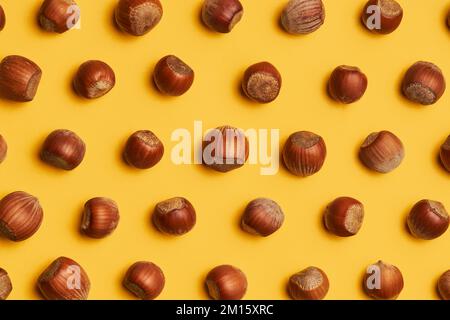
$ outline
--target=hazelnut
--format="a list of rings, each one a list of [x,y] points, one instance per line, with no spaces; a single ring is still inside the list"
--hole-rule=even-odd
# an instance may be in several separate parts
[[[162,58],[155,67],[153,77],[155,84],[161,93],[172,96],[180,96],[189,90],[193,83],[194,79],[194,71],[185,63],[177,57],[173,55],[169,55]]]
[[[406,73],[403,80],[402,87],[403,93],[408,100],[424,105],[431,105],[438,101],[444,93],[446,87],[446,83],[444,77],[440,68],[429,62],[419,61],[410,67]]]
[[[440,150],[440,157],[441,163],[445,169],[449,172],[450,172],[450,136],[448,136],[445,142],[441,145]]]
[[[402,8],[398,2],[394,0],[369,0],[365,6],[363,11],[361,17],[362,22],[367,29],[376,33],[383,34],[388,34],[392,32],[397,29],[401,22],[403,16],[403,12]]]
[[[2,163],[5,159],[7,155],[7,148],[8,150],[7,144],[3,136],[1,134],[0,136],[0,163]]]
[[[373,132],[368,136],[360,147],[359,156],[360,159],[365,166],[370,169],[382,173],[387,173],[395,169],[401,164],[405,154],[403,145],[400,139],[389,131]]]
[[[59,257],[48,266],[38,279],[38,287],[43,297],[47,300],[87,300],[90,288],[90,281],[86,272],[78,263],[71,259],[66,257]]]
[[[163,8],[159,0],[119,0],[118,4],[115,10],[115,20],[117,24],[123,31],[135,36],[141,36],[147,33],[155,27],[161,20],[163,13]]]
[[[212,169],[221,172],[227,172],[242,167],[248,158],[249,152],[249,142],[243,131],[234,127],[225,125],[227,126],[219,127],[208,132],[205,136],[203,142],[203,164]]]
[[[11,292],[13,288],[12,287],[11,281],[9,276],[5,269],[0,268],[0,301],[2,300],[6,300]]]
[[[165,278],[163,273],[161,269],[155,264],[150,262],[141,261],[133,264],[128,270],[123,281],[123,286],[133,294],[140,299],[145,300],[152,300],[159,296],[163,289],[165,284]]]
[[[247,280],[245,274],[239,269],[233,266],[229,265],[220,265],[211,270],[208,274],[206,278],[206,286],[210,297],[215,300],[239,300],[243,298],[246,292],[247,288]]]
[[[162,159],[164,152],[164,147],[162,143],[156,135],[152,132],[148,130],[141,130],[134,133],[128,138],[123,155],[126,162],[130,165],[136,168],[143,169],[147,169],[152,167],[158,163]]]
[[[78,166],[82,161],[84,157],[86,148],[85,144],[78,135],[69,130],[58,129],[49,134],[42,147],[40,154],[40,158],[49,165],[66,170],[72,170]]]
[[[22,102],[32,101],[36,94],[39,84],[41,78],[42,72],[38,65],[24,57],[16,55],[12,55],[4,58],[0,63],[0,94],[4,97],[11,100]]]
[[[288,283],[288,292],[292,299],[297,300],[321,300],[325,297],[328,292],[329,288],[329,282],[328,278],[324,272],[320,269],[316,267],[309,267],[291,276]]]
[[[81,96],[90,99],[98,98],[109,92],[115,86],[115,74],[111,67],[102,61],[94,60],[89,60],[81,65],[78,70],[73,81],[73,86],[76,93]]]
[[[434,239],[442,235],[449,228],[449,216],[442,203],[430,200],[422,200],[417,203],[414,206],[411,210],[407,218],[407,224],[412,235],[418,238],[429,240]]]
[[[290,0],[285,7],[281,16],[281,24],[288,33],[295,34],[306,34],[311,33],[318,29],[324,23],[325,17],[325,9],[322,0]]]
[[[251,234],[258,235],[265,237],[270,235],[279,229],[282,225],[284,221],[284,214],[280,206],[275,201],[265,198],[259,198],[250,202],[247,206],[241,219],[241,226],[243,230]]]
[[[75,1],[71,0],[45,0],[42,5],[39,12],[39,22],[42,28],[47,31],[52,32],[63,33],[74,27],[78,23],[80,16],[80,10],[78,6]]]
[[[205,25],[212,30],[217,32],[224,33],[229,33],[234,27],[241,19],[243,15],[243,7],[239,0],[205,0],[202,9],[202,19]]]
[[[450,270],[448,270],[443,274],[442,274],[438,281],[438,286],[437,284],[439,294],[443,300],[450,300]],[[0,295],[1,297],[1,293]]]
[[[3,9],[1,5],[0,6],[0,31],[4,29],[6,21],[6,17]]]
[[[364,217],[364,208],[362,203],[355,199],[350,197],[339,197],[328,205],[325,211],[324,218],[324,222],[327,229],[334,234],[343,237],[349,237],[357,234],[362,225]]]
[[[312,175],[319,171],[322,167],[326,157],[326,147],[324,141],[320,136],[308,131],[299,131],[290,135],[284,146],[283,153],[284,164],[291,173],[295,175],[304,177]]]
[[[399,269],[395,266],[379,260],[378,262],[368,267],[363,279],[363,287],[366,294],[375,299],[385,300],[389,299],[390,300],[396,299],[402,291],[404,284],[402,275]]]
[[[9,194],[0,200],[0,234],[13,241],[22,241],[29,238],[38,231],[43,219],[43,211],[37,198],[25,192],[18,191]]]
[[[192,205],[186,198],[176,197],[158,203],[155,208],[152,218],[153,223],[159,231],[173,235],[181,235],[187,233],[195,226],[196,220],[196,212]]]
[[[367,78],[363,72],[357,67],[342,65],[336,68],[332,73],[328,83],[328,91],[330,95],[333,99],[337,101],[345,104],[349,104],[358,101],[364,94],[367,88]]]
[[[88,236],[94,238],[102,238],[112,233],[116,228],[119,222],[120,216],[118,207],[115,201],[104,197],[97,197],[89,200],[85,203],[81,225],[81,231]]]
[[[260,103],[268,103],[274,101],[278,97],[281,87],[282,81],[281,76],[277,69],[273,65],[268,62],[261,62],[251,66],[245,71],[242,86],[243,91],[248,98]]]

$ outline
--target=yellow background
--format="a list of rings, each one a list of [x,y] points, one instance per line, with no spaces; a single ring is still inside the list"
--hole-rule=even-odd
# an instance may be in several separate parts
[[[326,22],[317,32],[304,36],[290,36],[279,29],[278,18],[285,1],[271,0],[256,1],[242,0],[245,12],[242,20],[229,35],[211,33],[199,21],[202,0],[164,0],[164,18],[155,29],[145,36],[137,38],[119,33],[111,20],[116,0],[77,0],[82,10],[82,28],[61,35],[42,32],[35,21],[41,0],[2,0],[8,23],[0,34],[0,55],[21,54],[35,61],[43,69],[43,77],[34,102],[21,104],[0,100],[0,132],[7,140],[9,147],[7,159],[0,166],[1,196],[16,190],[24,190],[38,197],[44,209],[44,221],[37,234],[24,242],[16,243],[0,239],[0,265],[10,273],[13,283],[12,299],[40,299],[35,287],[36,279],[46,266],[61,254],[73,258],[85,268],[91,279],[90,299],[122,299],[133,298],[121,286],[122,277],[129,265],[138,260],[149,260],[159,264],[166,276],[166,285],[160,299],[206,299],[203,282],[207,272],[216,265],[226,263],[239,266],[249,278],[247,299],[286,299],[285,284],[290,275],[310,265],[318,266],[327,273],[331,283],[327,299],[364,299],[360,281],[366,266],[381,259],[399,266],[406,283],[400,299],[434,299],[437,277],[450,267],[450,231],[432,242],[413,239],[405,229],[405,218],[411,206],[422,198],[440,200],[450,209],[450,176],[441,169],[437,160],[439,146],[450,132],[450,93],[446,92],[438,103],[429,107],[416,106],[406,101],[398,90],[406,68],[418,60],[434,61],[450,78],[450,33],[444,23],[450,4],[447,0],[418,0],[400,1],[405,13],[400,29],[388,36],[372,35],[361,26],[358,18],[366,0],[325,0]],[[245,128],[281,128],[281,145],[293,131],[310,130],[324,136],[329,154],[323,168],[317,175],[303,179],[291,175],[282,167],[276,176],[260,176],[258,165],[248,165],[227,174],[216,173],[198,165],[175,166],[170,160],[171,132],[178,128],[193,129],[193,120],[203,120],[205,129],[227,124]],[[398,169],[387,175],[372,174],[360,164],[357,157],[358,146],[369,133],[385,129],[396,133],[405,144],[406,158]],[[79,134],[88,145],[84,162],[72,172],[59,171],[40,162],[38,152],[47,134],[57,128],[71,129]],[[150,213],[157,202],[176,195],[190,199],[197,211],[198,223],[190,234],[176,238],[160,235],[150,224]],[[321,223],[322,212],[328,202],[340,195],[354,196],[364,203],[366,211],[364,224],[358,236],[343,239],[327,234]],[[251,63],[270,60],[284,76],[280,98],[268,105],[254,104],[242,97],[238,89],[243,72]],[[94,196],[107,196],[118,201],[121,214],[120,226],[110,237],[100,240],[87,239],[78,234],[81,209],[85,201]],[[285,223],[280,231],[267,238],[251,237],[238,228],[239,217],[248,201],[261,196],[270,197],[280,203],[286,215]],[[87,59],[100,59],[111,65],[116,72],[117,86],[105,97],[92,101],[81,100],[71,91],[71,79],[78,66]],[[150,80],[154,64],[165,54],[176,54],[196,71],[195,83],[188,93],[178,98],[163,97],[154,88]],[[166,153],[160,164],[149,170],[133,170],[122,163],[120,154],[127,137],[137,129],[151,129],[165,143]],[[357,65],[368,75],[369,85],[363,100],[345,107],[333,102],[326,96],[325,84],[331,71],[339,64]]]

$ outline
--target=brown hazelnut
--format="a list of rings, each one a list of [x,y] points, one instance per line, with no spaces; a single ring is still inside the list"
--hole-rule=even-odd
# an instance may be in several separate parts
[[[442,274],[438,281],[438,286],[437,284],[439,294],[443,300],[450,300],[450,270],[447,270],[446,272]]]
[[[243,15],[244,10],[242,5],[239,0],[205,0],[202,9],[202,19],[205,25],[212,30],[217,32],[224,33],[229,33],[234,27],[241,19]]]
[[[63,33],[74,27],[78,22],[80,18],[80,10],[78,6],[74,0],[45,0],[42,5],[39,12],[39,22],[42,28],[47,31],[52,32]]]
[[[161,93],[172,96],[180,96],[189,90],[193,83],[194,79],[194,71],[185,63],[177,57],[173,55],[168,55],[159,60],[154,70],[153,77],[155,84]]]
[[[128,138],[123,155],[126,162],[130,165],[136,168],[143,169],[147,169],[152,167],[158,163],[162,159],[164,152],[164,147],[162,143],[156,135],[152,132],[148,130],[141,130],[134,133]]]
[[[203,142],[203,165],[220,172],[227,172],[242,167],[248,158],[249,152],[249,143],[247,138],[242,130],[231,126],[225,126],[219,127],[208,132],[205,136]]]
[[[5,269],[0,268],[0,301],[2,300],[6,300],[11,292],[13,288],[12,287],[11,281],[9,276]]]
[[[6,22],[6,17],[3,9],[1,5],[0,6],[0,31],[4,29]]]
[[[1,134],[0,136],[0,163],[2,163],[5,159],[7,155],[7,148],[8,150],[7,144],[3,136]]]
[[[288,283],[288,292],[292,299],[297,300],[320,300],[324,299],[329,289],[329,282],[328,278],[324,272],[320,269],[316,267],[309,267],[291,276]]]
[[[163,13],[163,8],[159,0],[119,0],[118,4],[115,10],[115,20],[117,24],[123,31],[135,36],[141,36],[147,33],[155,27],[161,20]]]
[[[318,29],[324,23],[325,17],[325,9],[322,0],[290,0],[285,7],[281,16],[281,24],[288,33],[295,34],[306,34],[311,33]]]
[[[395,266],[379,260],[378,262],[368,267],[363,279],[363,287],[366,294],[375,299],[386,300],[393,300],[397,298],[403,289],[404,284],[402,275],[399,269]]]
[[[328,85],[328,91],[330,95],[333,99],[337,101],[345,104],[349,104],[358,101],[364,94],[367,88],[368,83],[367,78],[363,72],[357,67],[342,65],[336,68],[332,73],[329,80]]]
[[[109,92],[115,86],[115,76],[114,72],[110,66],[102,61],[94,60],[90,60],[83,63],[79,68],[73,80],[73,86],[76,93],[81,96],[90,99],[98,98]]]
[[[407,218],[407,224],[412,235],[418,238],[429,240],[434,239],[442,235],[449,228],[449,216],[443,204],[439,202],[430,200],[422,200],[417,203],[414,206],[411,210]]]
[[[243,230],[251,234],[257,235],[265,237],[270,235],[279,229],[282,225],[284,221],[284,214],[280,206],[275,201],[265,198],[258,198],[251,201],[247,206],[241,219],[241,226]]]
[[[450,136],[448,136],[444,143],[441,145],[440,150],[440,157],[441,163],[445,169],[449,172],[450,172]]]
[[[446,86],[445,79],[440,68],[429,62],[419,61],[410,67],[406,73],[403,80],[402,87],[403,93],[408,100],[424,105],[431,105],[438,101],[444,93]]]
[[[123,282],[123,286],[133,294],[140,299],[145,300],[152,300],[159,296],[163,289],[165,284],[165,278],[163,273],[161,269],[155,264],[150,262],[141,261],[133,264],[128,270],[124,278]]]
[[[112,233],[116,228],[119,222],[120,216],[118,207],[115,201],[104,197],[97,197],[89,200],[85,203],[81,225],[81,231],[88,236],[94,238],[102,238]]]
[[[71,259],[66,257],[59,257],[49,265],[45,271],[39,277],[37,285],[43,297],[47,300],[87,300],[90,288],[90,281],[86,272],[78,263]]]
[[[369,0],[365,6],[362,13],[361,18],[362,22],[367,29],[376,33],[383,34],[388,34],[392,32],[397,29],[401,22],[403,17],[403,9],[397,1],[393,0]]]
[[[278,97],[281,87],[282,81],[281,76],[277,69],[273,65],[268,62],[260,62],[251,66],[245,71],[242,86],[243,91],[248,98],[260,103],[268,103],[274,101]]]
[[[153,223],[159,231],[173,235],[181,235],[187,233],[195,226],[196,220],[196,212],[192,205],[187,199],[180,197],[176,197],[158,203],[155,208],[152,218]]]
[[[16,101],[23,102],[32,101],[36,94],[42,74],[41,68],[32,61],[24,57],[16,55],[12,55],[4,58],[0,63],[0,94],[5,98]]]
[[[387,173],[395,169],[401,164],[405,154],[403,145],[400,139],[389,131],[373,132],[368,136],[360,147],[359,156],[360,159],[365,166],[370,169],[382,173]]]
[[[239,269],[233,266],[229,265],[220,265],[211,270],[208,274],[206,278],[206,285],[208,293],[211,298],[215,300],[239,300],[243,298],[246,292],[248,286],[246,277],[244,273]]]
[[[72,170],[78,166],[82,161],[84,157],[86,148],[85,144],[80,137],[70,130],[58,129],[49,134],[49,135],[44,142],[40,154],[40,158],[49,165],[66,170]]]
[[[312,175],[319,171],[322,167],[326,157],[326,146],[322,137],[311,132],[305,131],[299,131],[290,135],[283,148],[283,154],[284,164],[291,173],[295,175],[304,177]]]
[[[362,225],[364,217],[364,208],[362,203],[355,199],[350,197],[339,197],[328,205],[325,211],[324,218],[324,222],[327,229],[334,234],[343,237],[349,237],[357,234]]]
[[[0,200],[0,234],[9,239],[15,241],[22,241],[30,237],[38,231],[43,219],[43,211],[37,198],[27,193],[21,191],[17,191],[9,194]]]

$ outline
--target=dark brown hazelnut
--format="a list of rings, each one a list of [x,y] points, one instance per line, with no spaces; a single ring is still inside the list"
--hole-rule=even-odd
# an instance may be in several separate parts
[[[284,214],[280,206],[275,201],[265,198],[257,198],[248,204],[241,219],[241,226],[243,230],[251,234],[257,235],[265,237],[270,235],[279,229],[282,225],[284,221]]]
[[[4,29],[6,22],[6,18],[5,13],[1,5],[0,6],[0,31]]]
[[[446,272],[442,274],[438,281],[437,288],[438,286],[438,291],[440,295],[440,297],[444,300],[450,300],[450,270],[447,270]]]
[[[297,300],[320,300],[324,299],[329,289],[329,282],[328,278],[324,272],[320,269],[316,267],[309,267],[291,276],[288,283],[288,292],[292,299]]]
[[[10,294],[13,288],[12,289],[12,284],[7,272],[4,269],[0,268],[0,301],[2,300],[6,300]]]
[[[120,219],[119,210],[116,202],[108,198],[102,197],[97,197],[89,200],[85,203],[81,225],[81,231],[88,236],[94,238],[102,238],[112,233],[116,228]]]
[[[120,0],[115,10],[115,19],[117,24],[123,31],[135,36],[141,36],[147,33],[155,27],[161,20],[163,13],[163,8],[159,0]]]
[[[403,145],[400,139],[389,131],[373,132],[368,136],[360,147],[359,156],[360,159],[365,166],[370,169],[382,173],[387,173],[395,169],[401,164],[405,154]]]
[[[363,278],[363,287],[366,294],[375,299],[384,300],[392,300],[397,299],[403,288],[404,284],[402,275],[400,271],[396,266],[385,263],[382,261],[378,261],[378,262],[368,267]]]
[[[405,97],[411,101],[424,105],[431,105],[438,101],[444,93],[446,86],[445,79],[440,68],[429,62],[418,61],[409,68],[404,77],[402,85],[402,90]]]
[[[8,149],[6,141],[2,135],[0,135],[0,163],[2,163],[5,159],[7,155],[7,149]]]
[[[450,30],[450,9],[447,16],[447,25]]]
[[[0,201],[0,234],[9,239],[15,241],[22,241],[29,238],[38,231],[43,219],[43,211],[37,198],[25,192],[19,191],[8,194]]]
[[[441,163],[445,169],[449,172],[450,172],[450,136],[448,136],[445,142],[441,145],[440,150],[440,157]]]
[[[194,71],[185,63],[177,57],[173,55],[168,55],[159,60],[154,70],[153,77],[155,84],[161,93],[172,96],[180,96],[189,90],[193,83],[194,79]]]
[[[39,22],[42,28],[47,31],[52,32],[62,33],[67,31],[75,26],[78,22],[80,18],[80,9],[74,0],[45,0],[42,5],[39,12]]]
[[[332,73],[329,80],[328,85],[328,91],[330,95],[333,99],[337,101],[345,104],[349,104],[358,101],[364,94],[367,88],[368,83],[367,78],[363,72],[357,67],[342,65],[336,68]]]
[[[158,203],[156,206],[152,216],[153,223],[159,231],[173,235],[181,235],[190,231],[196,225],[196,212],[192,205],[187,199],[180,197],[176,197]]]
[[[239,300],[243,298],[246,292],[248,286],[246,277],[244,273],[239,269],[233,266],[229,265],[220,265],[211,270],[208,274],[206,278],[206,286],[210,297],[215,300]]]
[[[73,80],[73,86],[76,93],[81,96],[90,99],[98,98],[109,92],[115,86],[115,76],[114,72],[110,66],[102,61],[94,60],[89,60],[82,64],[79,68]]]
[[[229,33],[234,27],[241,19],[243,15],[244,10],[242,5],[239,0],[205,0],[202,9],[202,19],[205,25],[214,31],[222,33]]]
[[[165,284],[165,278],[163,273],[161,269],[155,264],[150,262],[141,261],[133,264],[128,270],[124,278],[123,283],[124,287],[133,294],[140,299],[145,300],[152,300],[159,296],[163,289]]]
[[[86,149],[85,143],[81,139],[80,137],[70,130],[59,129],[52,132],[46,139],[41,150],[40,155],[41,159],[48,164],[55,167],[66,170],[72,170],[78,166],[82,161],[84,157]]]
[[[274,66],[268,62],[261,62],[251,66],[245,71],[242,83],[242,88],[247,97],[259,103],[268,103],[274,101],[278,97],[282,83],[282,79],[280,74]]]
[[[324,219],[324,223],[327,229],[334,234],[343,237],[349,237],[357,234],[362,225],[364,217],[364,208],[362,203],[355,199],[350,197],[339,197],[329,204],[325,210]]]
[[[164,147],[162,143],[156,135],[152,132],[148,130],[141,130],[132,134],[129,138],[126,144],[123,156],[126,162],[130,165],[136,168],[143,169],[147,169],[152,167],[158,163],[162,159],[164,152]]]
[[[86,272],[78,263],[71,259],[66,257],[59,257],[53,262],[47,268],[40,276],[38,280],[38,287],[43,297],[47,300],[87,300],[90,288],[90,281]]]
[[[283,150],[283,157],[285,166],[292,174],[304,177],[312,175],[319,171],[322,167],[326,157],[326,146],[324,140],[320,136],[308,131],[299,131],[290,135],[285,144]]]
[[[38,65],[24,57],[16,55],[12,55],[4,58],[0,63],[0,94],[5,98],[16,101],[23,102],[32,101],[36,94],[42,74],[42,72]]]
[[[403,17],[403,9],[397,1],[393,0],[369,0],[365,6],[362,13],[361,18],[362,22],[367,29],[373,32],[381,34],[388,34],[392,32],[397,29],[401,22]]]
[[[430,200],[422,200],[417,203],[414,206],[411,210],[407,218],[407,224],[412,235],[418,238],[429,240],[434,239],[442,235],[449,228],[449,216],[443,204],[439,202]]]
[[[325,18],[325,9],[322,0],[290,0],[285,7],[281,16],[281,24],[288,33],[295,34],[307,34],[315,31],[323,25]]]
[[[205,136],[203,142],[203,165],[220,172],[227,172],[242,167],[248,158],[249,152],[249,142],[243,131],[234,127],[228,126],[222,126],[208,132]]]

